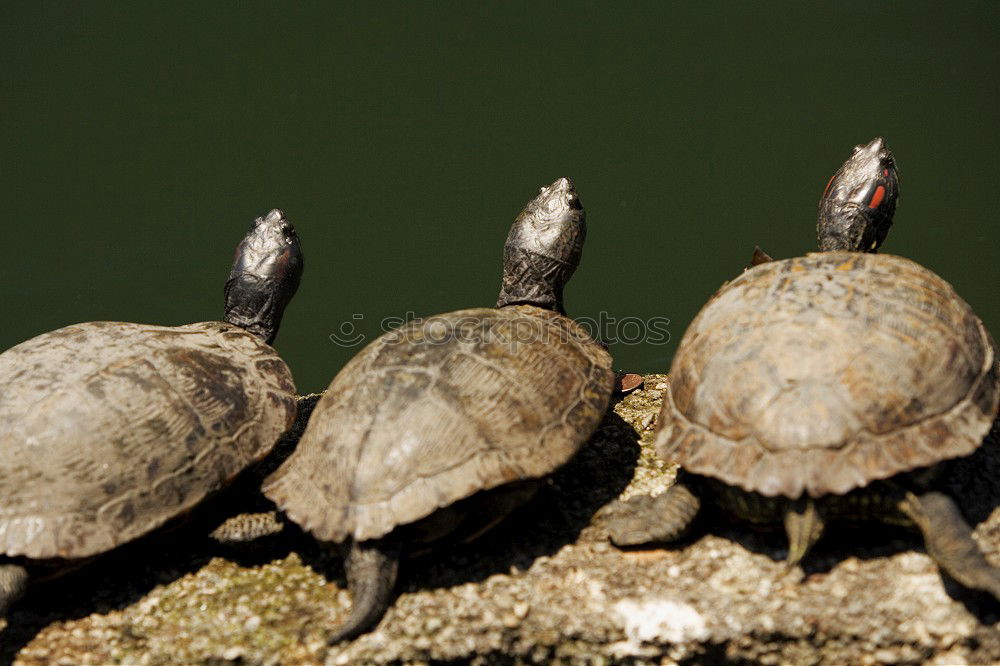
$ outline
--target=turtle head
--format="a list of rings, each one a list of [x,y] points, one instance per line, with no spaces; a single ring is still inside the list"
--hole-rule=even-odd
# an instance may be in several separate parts
[[[297,290],[303,269],[303,258],[297,233],[282,211],[275,208],[265,216],[255,219],[236,249],[233,266],[225,286],[225,321],[245,329],[261,338],[269,344],[275,339],[285,308]]]
[[[547,186],[541,188],[539,194],[527,203],[512,225],[504,247],[502,284],[496,307],[519,304],[529,304],[563,313],[563,288],[574,272],[579,263],[586,234],[585,213],[571,180],[567,178],[560,178]]]
[[[893,155],[882,137],[877,137],[867,144],[856,146],[852,155],[831,178],[820,200],[817,227],[818,242],[820,251],[838,250],[876,252],[884,240],[893,221],[899,190],[898,173]]]

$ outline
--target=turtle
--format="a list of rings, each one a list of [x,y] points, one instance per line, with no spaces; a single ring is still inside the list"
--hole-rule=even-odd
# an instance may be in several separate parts
[[[44,580],[136,539],[185,514],[205,498],[229,483],[242,469],[265,456],[296,416],[295,388],[290,370],[271,346],[284,311],[299,284],[304,263],[296,230],[279,209],[255,220],[237,248],[225,289],[224,321],[195,323],[176,327],[103,321],[75,324],[34,337],[0,354],[0,495],[0,618],[24,592],[30,580]]]
[[[432,551],[441,540],[466,541],[484,532],[531,497],[546,477],[574,456],[598,426],[609,404],[615,377],[610,354],[586,329],[565,315],[562,290],[580,261],[586,231],[584,210],[571,180],[562,177],[540,190],[515,219],[504,246],[502,284],[495,308],[467,309],[411,321],[375,339],[342,368],[317,404],[295,452],[263,483],[263,490],[284,515],[329,548],[340,550],[353,603],[347,619],[327,636],[330,644],[356,637],[375,625],[388,609],[401,555]]]
[[[822,251],[780,261],[756,255],[755,265],[719,289],[687,328],[674,357],[654,439],[657,454],[680,465],[677,483],[656,497],[640,496],[612,505],[604,514],[611,541],[620,546],[676,540],[688,530],[704,502],[738,519],[762,525],[784,526],[788,541],[787,564],[800,563],[831,521],[876,521],[918,528],[936,565],[964,586],[1000,597],[1000,574],[979,551],[958,505],[945,489],[948,470],[980,448],[996,417],[1000,395],[995,344],[983,323],[945,280],[912,260],[877,252],[893,219],[899,181],[893,155],[881,137],[858,147],[829,183],[819,204],[818,241]]]

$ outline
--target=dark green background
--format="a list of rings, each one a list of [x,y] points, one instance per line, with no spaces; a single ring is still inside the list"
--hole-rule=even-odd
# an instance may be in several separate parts
[[[234,247],[250,219],[276,205],[285,209],[303,237],[308,267],[299,294],[289,309],[277,344],[304,390],[321,389],[355,350],[335,346],[327,337],[350,318],[370,338],[384,316],[424,315],[493,302],[499,282],[499,258],[509,222],[538,187],[564,174],[573,177],[589,214],[590,233],[583,263],[567,292],[567,307],[575,316],[670,317],[673,344],[613,346],[618,368],[663,372],[684,327],[719,284],[743,267],[755,242],[779,257],[800,254],[814,246],[815,203],[828,178],[856,144],[884,133],[900,163],[902,198],[886,251],[913,257],[951,281],[993,330],[1000,330],[996,251],[1000,140],[997,108],[1000,67],[1000,4],[919,2],[757,3],[471,3],[56,3],[4,3],[0,83],[0,193],[4,245],[1,348],[71,322],[104,319],[178,323],[219,317],[222,288]]]

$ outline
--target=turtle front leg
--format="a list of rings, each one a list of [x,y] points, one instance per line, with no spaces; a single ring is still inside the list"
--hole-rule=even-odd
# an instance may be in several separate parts
[[[16,564],[0,564],[0,617],[5,617],[10,606],[16,601],[23,596],[28,584],[28,572],[24,567]]]
[[[985,591],[1000,600],[1000,571],[989,563],[972,538],[972,531],[954,500],[941,492],[933,491],[920,494],[907,492],[899,504],[900,510],[916,525],[923,535],[927,552],[936,562],[940,568],[965,587]]]
[[[680,481],[663,493],[655,497],[646,495],[634,497],[628,500],[615,502],[605,512],[603,518],[609,533],[610,540],[617,546],[629,546],[652,542],[667,542],[675,540],[684,535],[690,527],[700,508],[702,502],[687,485]]]
[[[375,625],[383,616],[388,608],[397,576],[400,553],[399,546],[385,539],[358,541],[351,540],[344,561],[345,572],[352,599],[352,609],[347,619],[328,639],[328,644],[333,644],[356,637]]]

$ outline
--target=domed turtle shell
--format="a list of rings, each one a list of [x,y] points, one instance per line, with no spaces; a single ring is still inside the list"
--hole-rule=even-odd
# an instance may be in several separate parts
[[[596,428],[606,409],[614,381],[610,355],[571,319],[550,310],[524,305],[493,309],[469,309],[414,321],[375,340],[340,371],[319,403],[295,452],[269,480],[265,491],[294,521],[321,540],[340,542],[349,536],[358,541],[382,537],[399,525],[411,523],[475,493],[515,481],[543,477],[567,461]]]
[[[38,559],[89,557],[145,534],[189,509],[269,451],[295,416],[294,386],[289,369],[270,346],[244,329],[219,321],[171,327],[115,322],[93,322],[69,326],[35,337],[0,354],[0,461],[0,554]]]
[[[875,480],[969,454],[978,447],[996,415],[999,395],[995,345],[982,323],[946,281],[912,261],[891,255],[828,252],[761,264],[721,288],[692,322],[676,352],[671,371],[671,397],[664,402],[657,441],[658,452],[691,472],[717,479],[750,492],[791,498],[845,493]]]

